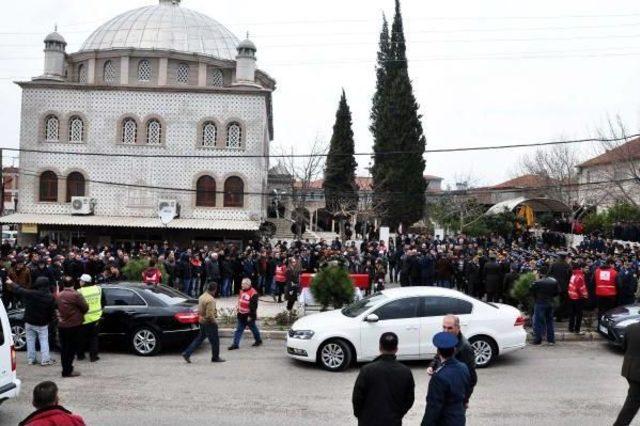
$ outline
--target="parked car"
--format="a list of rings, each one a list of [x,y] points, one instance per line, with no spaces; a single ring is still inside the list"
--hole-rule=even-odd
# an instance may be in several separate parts
[[[17,398],[20,392],[21,382],[17,377],[16,370],[16,352],[13,343],[9,319],[2,303],[0,303],[0,403],[12,398]]]
[[[103,315],[100,323],[99,332],[101,347],[117,344],[124,344],[136,354],[142,356],[149,356],[157,354],[163,346],[189,342],[199,332],[199,318],[197,310],[197,300],[166,286],[152,286],[140,283],[123,283],[102,285],[103,295]],[[19,345],[19,349],[26,349],[26,337],[24,331],[23,309],[11,312],[11,328]],[[54,339],[55,325],[50,336]]]
[[[408,287],[384,290],[342,309],[308,316],[297,320],[287,334],[287,352],[290,357],[303,361],[317,363],[327,370],[338,371],[347,368],[352,361],[363,362],[371,361],[379,355],[379,337],[385,332],[394,332],[399,336],[398,360],[432,359],[437,352],[432,343],[433,336],[442,330],[443,315],[456,314],[460,319],[462,331],[475,350],[477,366],[481,368],[490,365],[498,356],[524,347],[526,343],[525,319],[515,307],[496,303],[486,303],[454,290],[434,287]]]
[[[618,307],[606,312],[601,316],[598,327],[599,333],[609,340],[614,345],[626,349],[625,331],[628,326],[635,323],[640,322],[640,303],[636,303],[636,304]]]

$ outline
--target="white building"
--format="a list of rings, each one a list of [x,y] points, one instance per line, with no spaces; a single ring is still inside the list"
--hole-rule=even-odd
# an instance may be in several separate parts
[[[603,153],[584,162],[577,166],[577,178],[579,185],[579,199],[582,204],[596,207],[600,210],[605,210],[618,202],[640,204],[640,194],[638,183],[640,176],[640,138],[634,138],[623,144],[611,147]]]
[[[65,40],[57,31],[45,37],[44,74],[31,80],[16,83],[23,89],[20,146],[20,200],[17,213],[3,218],[0,222],[22,224],[22,240],[27,243],[45,237],[63,241],[99,243],[134,241],[190,241],[245,240],[251,238],[265,216],[269,143],[273,136],[271,97],[276,81],[256,68],[256,47],[249,39],[241,42],[226,28],[211,18],[181,6],[179,0],[161,0],[156,4],[129,11],[100,26],[84,43],[78,52],[67,54]],[[158,216],[159,200],[176,200],[181,208],[179,216],[164,227]],[[87,215],[78,215],[71,202],[73,196],[83,196],[95,200],[93,211]]]

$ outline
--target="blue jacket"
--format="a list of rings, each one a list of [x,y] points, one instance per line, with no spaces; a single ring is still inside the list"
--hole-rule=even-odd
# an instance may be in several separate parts
[[[470,374],[467,366],[454,358],[450,358],[443,363],[434,373],[430,380],[427,397],[427,407],[421,425],[424,426],[464,426],[466,421],[466,415],[464,406],[464,402],[470,390]]]

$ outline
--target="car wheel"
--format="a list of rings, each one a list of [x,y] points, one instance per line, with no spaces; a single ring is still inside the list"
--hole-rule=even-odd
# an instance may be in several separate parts
[[[487,367],[494,361],[496,357],[498,352],[497,347],[494,341],[490,338],[486,336],[479,336],[468,339],[475,353],[475,360],[477,368],[483,368]]]
[[[161,344],[159,335],[153,328],[147,327],[142,327],[135,330],[131,335],[131,346],[135,354],[141,356],[151,356],[157,353],[160,349]]]
[[[334,372],[340,371],[346,369],[351,364],[352,352],[348,344],[342,340],[331,340],[322,344],[318,353],[318,360],[322,367],[326,370]]]
[[[26,350],[26,329],[24,324],[15,324],[11,326],[11,331],[13,336],[14,346],[17,351],[21,351]]]

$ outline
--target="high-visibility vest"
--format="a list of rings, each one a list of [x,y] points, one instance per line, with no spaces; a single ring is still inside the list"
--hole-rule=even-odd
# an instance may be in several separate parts
[[[87,287],[83,287],[78,290],[80,294],[84,297],[89,307],[89,309],[85,315],[83,324],[87,324],[92,323],[97,321],[101,318],[102,314],[101,295],[102,292],[100,287],[96,285],[92,285]]]
[[[238,301],[238,312],[241,314],[246,314],[250,313],[250,301],[253,296],[257,293],[255,289],[251,288],[248,291],[241,290]]]
[[[617,273],[615,269],[611,268],[606,268],[602,269],[598,268],[595,272],[596,292],[596,296],[607,297],[615,297],[617,294],[617,288],[616,283]]]

